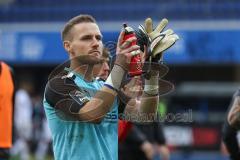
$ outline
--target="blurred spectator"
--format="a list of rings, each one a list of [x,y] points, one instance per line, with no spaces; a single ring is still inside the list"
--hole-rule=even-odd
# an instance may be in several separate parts
[[[100,79],[104,81],[106,80],[110,72],[110,60],[111,58],[109,50],[106,48],[104,48],[103,50],[102,57],[103,55],[103,59],[104,57],[106,61],[100,64],[95,65],[94,67],[95,67],[93,71],[94,72],[93,74],[98,78],[96,79]]]
[[[40,139],[43,126],[43,121],[45,117],[44,111],[42,103],[42,97],[40,95],[36,95],[32,98],[33,110],[32,118],[33,122],[32,124],[33,126],[33,132],[32,136],[33,134],[32,140],[35,142],[33,143],[38,143],[39,139]]]
[[[48,152],[48,148],[51,141],[51,135],[50,130],[47,123],[46,116],[45,117],[42,101],[42,97],[38,95],[34,97],[33,102],[34,109],[33,111],[33,115],[34,133],[34,138],[37,144],[37,148],[35,154],[36,160],[44,160]]]
[[[0,62],[0,128],[1,132],[0,137],[0,160],[5,160],[9,159],[9,151],[12,146],[12,141],[13,115],[13,103],[14,85],[13,80],[9,66],[3,62]]]
[[[122,145],[121,143],[119,148],[120,150],[119,159],[122,160],[132,160],[136,159],[147,160],[169,160],[170,158],[170,153],[168,148],[166,144],[165,136],[163,132],[162,125],[160,122],[156,121],[156,122],[149,123],[149,122],[144,123],[140,123],[134,124],[134,126],[128,135],[125,141]],[[163,117],[166,111],[166,106],[164,103],[160,103],[158,109],[158,115]]]
[[[122,143],[119,143],[119,160],[130,160],[141,159],[145,159],[152,160],[152,159],[154,155],[154,146],[148,141],[146,136],[138,127],[133,124],[133,126],[126,138]]]
[[[159,122],[155,122],[151,124],[138,124],[137,127],[146,135],[146,139],[152,143],[154,149],[153,158],[155,160],[169,160],[170,156],[169,150],[167,146],[166,147],[166,142],[162,127],[162,126]]]
[[[151,143],[146,139],[144,134],[137,128],[134,126],[133,126],[131,122],[126,122],[121,120],[120,119],[118,123],[124,125],[117,129],[119,130],[118,133],[120,134],[121,138],[119,138],[120,141],[125,139],[128,133],[129,133],[132,140],[136,142],[140,146],[141,150],[145,153],[146,157],[148,157],[150,160],[153,156],[153,147]],[[105,48],[104,47],[103,53],[103,57],[106,58],[106,61],[98,66],[98,64],[95,70],[94,69],[95,73],[93,74],[97,75],[99,80],[101,80],[105,81],[108,76],[110,71],[110,67],[109,63],[110,55],[109,51]],[[119,155],[119,159],[125,159],[123,155]],[[134,79],[130,82],[134,82],[135,79]],[[128,158],[129,158],[131,159],[132,158],[128,156]],[[130,83],[127,85],[131,84],[133,83]],[[119,131],[122,130],[124,131]]]
[[[231,159],[234,160],[240,160],[240,151],[238,142],[237,137],[237,133],[240,128],[239,125],[240,127],[240,90],[238,89],[235,93],[232,98],[232,100],[229,106],[228,111],[227,117],[224,123],[223,128],[223,141],[229,154]]]
[[[36,156],[36,160],[44,160],[44,159],[46,156],[48,152],[48,149],[49,145],[51,142],[52,141],[50,129],[47,123],[47,122],[46,118],[44,118],[42,126],[43,124],[42,131],[40,137],[35,155]]]
[[[20,86],[16,93],[15,102],[15,111],[14,116],[15,120],[15,124],[17,135],[16,141],[13,148],[12,153],[13,155],[17,155],[20,154],[20,158],[23,160],[28,160],[29,158],[29,151],[30,153],[29,147],[29,143],[32,137],[32,111],[33,107],[32,106],[32,102],[29,94],[32,90],[32,86],[31,83],[25,80],[20,82]]]

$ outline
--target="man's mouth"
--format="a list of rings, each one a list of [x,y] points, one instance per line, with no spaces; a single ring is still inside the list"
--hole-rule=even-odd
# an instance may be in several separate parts
[[[102,54],[98,51],[90,51],[89,53],[92,55],[100,56]]]

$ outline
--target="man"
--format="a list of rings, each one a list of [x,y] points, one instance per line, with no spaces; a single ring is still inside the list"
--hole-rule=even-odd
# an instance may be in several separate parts
[[[134,144],[135,143],[139,145],[137,146],[144,152],[145,156],[152,160],[153,156],[153,145],[149,142],[144,134],[136,127],[130,122],[124,121],[120,119],[119,118],[118,125],[118,137],[119,143],[125,140],[126,137],[129,136],[129,132],[130,134],[130,138]],[[96,65],[95,73],[98,77],[97,79],[100,81],[105,81],[107,78],[109,74],[110,70],[109,62],[110,56],[110,54],[107,48],[104,48],[103,51],[103,55],[102,55],[105,60],[105,61],[98,65]],[[136,80],[136,78],[132,78],[128,84],[123,88],[130,88],[127,86],[136,86],[141,85],[135,82]],[[121,102],[120,100],[120,104],[119,108],[124,107],[124,106],[126,102]],[[126,159],[123,154],[119,154],[119,159]],[[129,155],[126,155],[128,158],[129,159],[133,158],[128,154]],[[125,92],[129,92],[129,90],[125,90]],[[125,94],[120,94],[123,96],[125,96]],[[143,57],[145,55],[142,55],[142,59]],[[117,152],[120,153],[122,152]]]
[[[141,124],[141,123],[136,125],[140,131],[144,134],[149,141],[153,145],[154,151],[153,155],[156,160],[158,159],[165,160],[169,160],[170,158],[170,153],[168,148],[166,144],[166,140],[165,137],[161,123],[156,121],[150,124]]]
[[[31,82],[25,79],[20,81],[18,90],[16,92],[15,98],[14,123],[17,135],[16,138],[14,145],[11,151],[11,154],[15,156],[19,155],[21,160],[29,160],[30,158],[30,147],[29,143],[32,137],[32,112],[33,108],[31,99],[30,94],[33,89]]]
[[[0,160],[5,160],[9,159],[10,155],[9,156],[9,151],[12,146],[13,124],[13,105],[14,87],[14,83],[11,72],[10,67],[6,64],[4,62],[0,61],[0,128],[1,132],[0,137]]]
[[[105,83],[101,83],[94,78],[93,71],[94,65],[102,62],[102,51],[103,47],[102,40],[102,35],[94,18],[88,15],[80,15],[67,22],[62,32],[62,39],[64,48],[68,52],[70,60],[70,67],[66,68],[65,64],[53,71],[50,75],[45,91],[44,108],[53,138],[53,147],[55,159],[61,160],[72,159],[70,160],[81,159],[87,160],[90,159],[101,159],[114,160],[118,158],[117,151],[117,117],[118,111],[116,98],[125,74],[128,70],[131,57],[136,54],[140,47],[136,45],[130,46],[130,44],[137,39],[131,37],[127,42],[123,42],[124,31],[121,32],[118,40],[116,52],[116,60],[112,70]],[[149,80],[146,80],[147,87],[144,90],[140,103],[131,103],[131,112],[140,113],[155,114],[158,103],[158,72],[153,71]]]
[[[104,81],[108,78],[110,71],[110,62],[111,58],[110,53],[108,49],[104,47],[103,51],[102,56],[104,59],[105,60],[101,63],[94,66],[96,68],[92,71],[96,72],[93,74],[97,75],[97,79]]]
[[[240,160],[240,153],[239,146],[237,138],[237,133],[240,128],[240,90],[238,89],[233,96],[232,101],[230,104],[228,114],[223,126],[223,140],[226,147],[230,155],[230,158],[233,160]]]

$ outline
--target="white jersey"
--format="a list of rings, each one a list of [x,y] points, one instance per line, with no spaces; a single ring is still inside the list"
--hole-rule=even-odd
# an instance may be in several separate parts
[[[30,138],[32,126],[32,109],[33,111],[31,99],[29,95],[26,90],[21,89],[16,92],[15,101],[15,105],[14,118],[15,124],[17,129],[20,134],[24,134],[26,137],[24,138]]]

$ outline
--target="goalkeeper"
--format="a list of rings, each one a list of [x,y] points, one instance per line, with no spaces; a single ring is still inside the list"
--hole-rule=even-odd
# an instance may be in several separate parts
[[[62,39],[64,48],[68,54],[70,59],[70,65],[66,63],[57,68],[51,73],[45,90],[44,107],[51,132],[52,132],[54,157],[59,160],[72,159],[70,160],[81,159],[87,160],[98,159],[114,160],[118,158],[117,141],[118,136],[117,131],[117,123],[118,105],[116,97],[119,93],[122,83],[129,68],[129,63],[131,58],[140,47],[136,45],[131,46],[127,45],[137,39],[131,38],[124,42],[123,41],[124,32],[121,32],[118,40],[116,52],[116,60],[112,70],[105,83],[101,83],[95,79],[93,74],[94,66],[103,62],[102,55],[103,46],[102,39],[102,35],[94,18],[88,15],[80,15],[73,18],[66,23],[62,32]],[[158,74],[155,70],[154,72],[149,73],[149,79],[145,81],[146,85],[140,103],[137,103],[133,100],[131,104],[126,106],[126,110],[129,106],[136,108],[131,112],[148,113],[155,113],[158,102]],[[159,41],[156,46],[160,45],[162,42]],[[156,58],[157,53],[155,53],[153,58]]]

